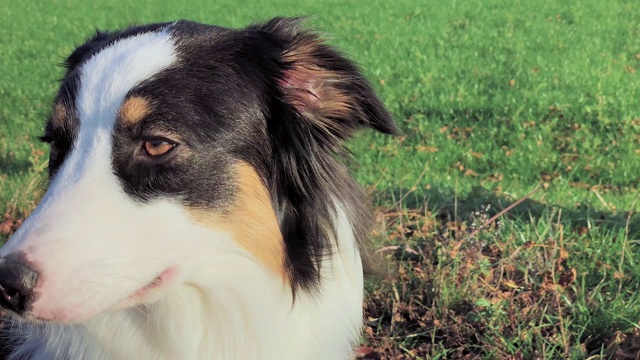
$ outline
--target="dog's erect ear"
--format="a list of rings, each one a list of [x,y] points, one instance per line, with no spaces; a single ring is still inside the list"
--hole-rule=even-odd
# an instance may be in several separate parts
[[[77,47],[69,57],[64,61],[63,65],[69,72],[75,68],[81,63],[83,62],[96,51],[102,47],[111,37],[112,34],[107,32],[103,32],[97,29],[95,35],[87,40],[84,44]]]
[[[330,138],[344,140],[357,127],[366,126],[388,134],[396,134],[398,130],[392,117],[375,93],[372,87],[362,75],[355,64],[344,57],[339,51],[324,43],[321,37],[315,32],[305,29],[302,19],[277,18],[258,26],[254,29],[269,34],[284,45],[280,60],[282,70],[277,81],[285,102],[294,108],[301,117]]]

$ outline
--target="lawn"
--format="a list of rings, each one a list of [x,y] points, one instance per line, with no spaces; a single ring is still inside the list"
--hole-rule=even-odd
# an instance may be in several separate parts
[[[398,122],[404,134],[394,139],[367,132],[348,144],[359,163],[353,171],[374,198],[379,227],[374,233],[376,250],[386,269],[368,283],[367,322],[359,355],[366,359],[385,358],[579,359],[590,358],[634,359],[640,352],[640,250],[640,191],[640,1],[577,1],[311,1],[274,0],[243,4],[229,0],[168,2],[115,0],[105,4],[62,0],[0,2],[0,217],[0,240],[4,240],[32,208],[45,185],[47,148],[37,142],[63,69],[56,64],[97,27],[111,29],[131,24],[184,18],[236,28],[274,16],[314,15],[310,24],[329,35],[330,41],[359,63]]]

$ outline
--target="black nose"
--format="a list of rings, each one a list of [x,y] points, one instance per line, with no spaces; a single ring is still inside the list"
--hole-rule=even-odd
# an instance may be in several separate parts
[[[33,291],[36,285],[38,274],[36,270],[32,268],[21,253],[12,253],[4,257],[0,258],[0,306],[15,313],[22,314],[30,304],[33,298]]]

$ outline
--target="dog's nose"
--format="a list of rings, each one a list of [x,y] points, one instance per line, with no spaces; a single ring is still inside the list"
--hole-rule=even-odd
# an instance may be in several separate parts
[[[33,299],[33,291],[37,283],[38,273],[26,260],[20,253],[13,253],[1,258],[0,259],[0,306],[15,313],[22,314]]]

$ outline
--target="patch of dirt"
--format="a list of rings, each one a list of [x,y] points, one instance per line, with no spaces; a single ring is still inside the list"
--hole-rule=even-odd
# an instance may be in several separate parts
[[[631,332],[626,334],[620,331],[616,331],[609,341],[604,351],[604,358],[614,360],[636,360],[640,359],[640,329],[634,328]]]

